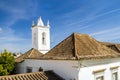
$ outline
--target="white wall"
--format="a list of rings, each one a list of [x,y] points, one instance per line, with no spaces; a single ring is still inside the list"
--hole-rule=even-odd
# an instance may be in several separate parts
[[[39,27],[38,30],[38,50],[44,54],[45,53],[49,51],[50,49],[50,32],[49,27]],[[46,42],[45,43],[47,44],[43,45],[42,42],[42,33],[45,32],[46,34]]]
[[[22,64],[21,62],[21,66],[19,65],[20,70],[19,68],[20,73],[26,73],[26,67],[32,67],[33,68],[33,72],[38,72],[39,68],[42,67],[45,71],[48,70],[52,70],[59,75],[64,78],[66,79],[64,80],[68,80],[76,78],[74,79],[78,80],[78,69],[75,67],[78,66],[78,62],[77,61],[63,60],[40,60],[30,59],[26,59]]]
[[[36,27],[32,27],[32,47],[38,50],[42,53],[44,54],[50,50],[50,27],[44,26],[34,26]],[[42,43],[42,33],[45,32],[46,34],[46,43],[44,46]],[[34,38],[35,35],[33,34],[36,34],[36,42]],[[35,42],[37,43],[34,43]]]
[[[32,28],[32,48],[38,49],[38,38],[37,35],[38,36],[37,32],[38,34],[38,30],[37,27],[33,27],[35,28]],[[36,40],[33,38],[36,37]],[[34,35],[35,33],[36,35],[36,36]],[[35,43],[34,44],[34,42],[35,42]]]
[[[56,73],[62,77],[66,80],[74,79],[79,80],[95,80],[95,74],[94,76],[93,71],[99,70],[102,69],[106,69],[104,73],[104,75],[105,79],[103,80],[111,80],[111,71],[110,69],[111,67],[120,66],[120,60],[119,58],[115,58],[113,59],[104,59],[88,60],[82,60],[78,61],[68,60],[43,60],[31,59],[27,59],[23,62],[19,64],[19,70],[17,70],[21,72],[19,73],[26,73],[26,69],[27,67],[31,67],[33,68],[33,72],[38,72],[40,66],[41,67],[46,71],[47,70],[52,70]],[[118,68],[119,78],[119,80],[120,80],[120,68]]]
[[[104,75],[103,73],[104,77],[104,80],[112,80],[112,75],[110,74],[112,74],[110,69],[111,67],[120,66],[120,59],[118,58],[114,58],[116,59],[104,59],[100,60],[102,59],[94,60],[88,60],[80,61],[78,62],[82,64],[81,67],[80,69],[79,67],[79,80],[95,80],[95,75],[97,74],[93,74],[93,71],[104,69],[106,69],[104,73],[103,71]],[[119,78],[118,80],[120,80],[120,73],[120,68],[118,68],[118,76],[119,74],[118,78]]]

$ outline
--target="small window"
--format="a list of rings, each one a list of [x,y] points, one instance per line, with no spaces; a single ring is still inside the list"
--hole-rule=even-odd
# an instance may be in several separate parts
[[[98,76],[100,77],[96,77],[96,80],[104,80],[104,76]]]
[[[46,43],[46,35],[44,31],[42,34],[42,44],[45,45]]]
[[[118,80],[118,73],[116,72],[114,73],[112,73],[112,80]]]
[[[116,67],[111,67],[110,70],[111,70],[111,74],[112,80],[118,80],[118,70],[119,66],[114,66]]]
[[[27,67],[26,73],[27,72],[28,73],[32,72],[32,67]]]
[[[95,77],[95,79],[93,80],[104,80],[104,73],[106,69],[99,69],[101,70],[97,70],[93,71],[93,73]]]

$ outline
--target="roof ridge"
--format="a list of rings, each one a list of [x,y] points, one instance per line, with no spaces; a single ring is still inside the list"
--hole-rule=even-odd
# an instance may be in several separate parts
[[[30,73],[24,73],[20,74],[10,75],[0,76],[1,77],[13,76],[16,76],[27,75],[39,73],[45,73],[43,72],[34,72]]]
[[[74,51],[73,56],[76,57],[76,33],[73,33],[73,39]]]
[[[82,34],[75,32],[74,31],[71,35],[64,39],[51,49],[50,51],[53,49],[66,40],[70,37],[75,35],[86,35],[90,36],[87,34]],[[48,51],[45,55],[50,52]],[[73,38],[74,38],[75,37],[73,37]]]
[[[55,46],[45,54],[45,55],[51,51],[52,50],[63,42],[65,41],[70,37],[74,35],[74,33],[72,34],[66,38],[61,41]]]
[[[119,53],[120,51],[117,46],[117,44],[113,44],[114,47],[115,45],[115,49],[116,48]]]
[[[24,60],[25,59],[34,59],[32,58],[36,59],[41,58],[41,57],[43,54],[37,50],[33,48],[31,48],[31,49],[24,53],[22,57],[22,55],[17,58],[16,57],[16,62],[20,62]]]
[[[32,47],[29,51],[25,52],[25,56],[26,54],[25,58],[29,57],[29,55],[33,49]]]
[[[115,44],[116,48],[120,51],[119,47],[118,49],[118,44]]]
[[[29,58],[33,52],[33,50],[34,50],[36,49],[32,49],[28,56]]]
[[[79,35],[83,35],[90,36],[90,35],[83,33],[74,32],[71,34]]]
[[[110,49],[103,45],[102,45],[95,39],[93,37],[86,34],[72,33],[74,34],[72,34],[63,40],[53,48],[47,53],[44,55],[43,59],[67,59],[65,60],[70,59],[74,60],[83,59],[89,59],[94,58],[92,59],[101,58],[116,57],[119,55],[114,51]]]

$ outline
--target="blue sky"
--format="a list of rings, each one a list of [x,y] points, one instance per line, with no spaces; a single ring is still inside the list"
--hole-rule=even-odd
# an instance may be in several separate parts
[[[68,36],[74,32],[82,33],[91,35],[91,36],[100,41],[111,42],[119,43],[120,41],[120,0],[0,0],[0,51],[2,51],[6,48],[8,51],[17,52],[25,52],[31,48],[31,24],[34,19],[35,23],[36,23],[38,18],[41,16],[43,20],[44,23],[47,24],[46,23],[49,18],[51,29],[51,48],[53,47]]]

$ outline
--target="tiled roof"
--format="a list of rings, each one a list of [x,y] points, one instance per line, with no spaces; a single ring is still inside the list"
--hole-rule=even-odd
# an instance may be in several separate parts
[[[20,62],[25,61],[23,60],[27,58],[30,59],[37,59],[41,57],[42,56],[44,55],[37,50],[33,48],[31,49],[17,58],[16,57],[15,62]]]
[[[105,42],[100,42],[96,40],[90,36],[86,34],[73,33],[72,35],[71,35],[56,46],[47,53],[44,55],[37,50],[32,48],[32,49],[27,52],[19,57],[14,61],[19,62],[25,61],[23,60],[27,58],[32,59],[66,59],[64,60],[69,59],[67,60],[72,59],[72,60],[79,59],[86,59],[101,58],[107,58],[116,57],[120,56],[120,44],[109,43]]]
[[[120,53],[120,44],[114,43],[102,42],[100,42],[100,43],[113,50],[119,53]]]
[[[71,35],[56,46],[43,56],[43,59],[91,59],[106,58],[116,57],[120,56],[120,54],[117,52],[109,48],[104,45],[103,45],[88,35],[84,34],[73,33],[72,35]]]
[[[0,76],[0,80],[66,80],[64,79],[52,71],[46,71],[44,72],[36,72],[30,73],[20,74],[12,75],[4,76]]]
[[[12,75],[4,76],[0,76],[0,80],[48,80],[48,78],[45,74],[44,72],[36,72],[34,73],[28,73],[22,74]]]

